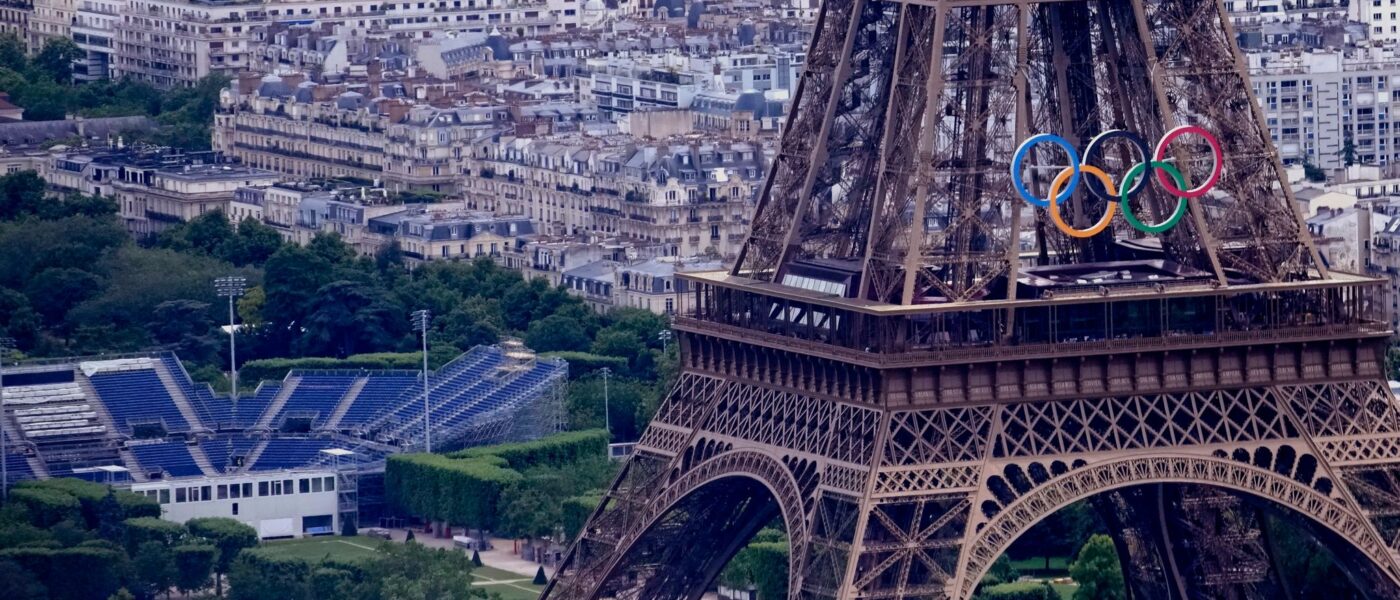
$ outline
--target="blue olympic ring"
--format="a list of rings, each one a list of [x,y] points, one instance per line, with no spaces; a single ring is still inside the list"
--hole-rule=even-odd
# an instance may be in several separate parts
[[[1070,142],[1062,137],[1051,133],[1040,133],[1025,140],[1018,148],[1013,157],[1011,168],[1015,188],[1024,200],[1040,208],[1048,208],[1050,203],[1047,199],[1038,198],[1029,191],[1020,175],[1025,157],[1033,146],[1045,142],[1053,143],[1066,151],[1070,158],[1069,163],[1074,168],[1074,174],[1071,178],[1066,188],[1055,200],[1057,204],[1065,202],[1069,199],[1079,183],[1080,177],[1079,169],[1080,159],[1076,150]]]

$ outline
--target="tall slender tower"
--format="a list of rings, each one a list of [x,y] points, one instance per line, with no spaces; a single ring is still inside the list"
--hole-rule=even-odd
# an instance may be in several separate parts
[[[1378,279],[1328,270],[1313,246],[1255,102],[1227,15],[1218,0],[909,0],[827,0],[751,233],[732,271],[687,275],[694,312],[675,320],[684,371],[544,596],[550,599],[696,599],[757,529],[780,519],[790,538],[790,599],[969,598],[993,560],[1035,523],[1072,502],[1090,498],[1111,526],[1134,598],[1288,598],[1261,521],[1278,518],[1309,531],[1369,597],[1400,598],[1400,412],[1384,378],[1383,286]]]

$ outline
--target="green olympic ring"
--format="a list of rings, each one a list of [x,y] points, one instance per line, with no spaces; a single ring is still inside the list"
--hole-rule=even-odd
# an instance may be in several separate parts
[[[1129,204],[1129,193],[1133,188],[1137,180],[1149,166],[1155,169],[1165,170],[1175,181],[1178,188],[1184,187],[1187,183],[1181,173],[1172,165],[1165,162],[1151,161],[1138,163],[1131,168],[1125,175],[1119,194],[1121,206],[1125,217],[1131,226],[1142,232],[1153,235],[1161,233],[1175,226],[1185,215],[1187,208],[1187,198],[1183,196],[1178,196],[1178,204],[1172,215],[1166,220],[1159,224],[1149,225],[1142,222],[1135,216]]]

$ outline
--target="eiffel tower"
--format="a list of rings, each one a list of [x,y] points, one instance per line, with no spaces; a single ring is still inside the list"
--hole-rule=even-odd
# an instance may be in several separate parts
[[[967,599],[993,561],[1034,524],[1071,503],[1088,499],[1110,526],[1132,598],[1292,598],[1262,522],[1273,519],[1311,535],[1368,598],[1400,598],[1400,409],[1385,380],[1385,289],[1380,280],[1327,268],[1309,236],[1254,97],[1231,25],[1219,0],[826,0],[749,236],[731,271],[684,275],[691,313],[675,318],[683,372],[543,596],[549,599],[697,599],[757,530],[779,519],[790,538],[790,599]],[[1118,206],[1160,226],[1113,218]]]

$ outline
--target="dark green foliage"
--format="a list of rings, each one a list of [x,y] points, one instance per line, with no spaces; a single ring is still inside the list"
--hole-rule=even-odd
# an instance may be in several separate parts
[[[472,553],[472,556],[471,560],[473,565],[478,567],[483,565],[479,555],[478,551],[474,549]],[[413,534],[410,530],[409,535]]]
[[[1069,505],[1039,522],[1013,542],[1007,553],[1016,559],[1042,558],[1045,571],[1051,570],[1049,560],[1053,557],[1071,557],[1093,533],[1105,531],[1105,526],[1100,523],[1096,514],[1090,507],[1086,500]]]
[[[144,598],[153,598],[158,594],[166,593],[176,583],[178,574],[174,556],[169,546],[158,541],[148,541],[141,543],[132,556],[132,564],[135,575],[140,584],[135,588],[136,596]]]
[[[10,491],[10,500],[25,505],[35,524],[40,527],[50,527],[62,521],[81,518],[81,505],[76,497],[59,490],[31,487],[16,487]]]
[[[12,560],[0,559],[0,597],[9,600],[45,600],[48,596],[48,591],[34,573],[22,567]]]
[[[540,566],[537,571],[532,581],[533,585],[545,585],[548,583],[548,579],[544,570],[543,566]]]
[[[532,442],[472,448],[446,456],[417,454],[391,456],[386,467],[385,486],[390,505],[402,513],[450,523],[498,530],[503,533],[525,537],[552,535],[564,524],[563,509],[565,500],[605,484],[612,475],[613,465],[606,461],[606,432],[593,430],[563,433]]]
[[[95,598],[106,598],[119,588],[129,566],[122,552],[110,549],[86,547],[64,548],[48,548],[22,547],[0,550],[0,561],[10,560],[32,573],[49,592],[49,598],[56,600],[89,600]]]
[[[406,533],[405,539],[405,543],[416,542],[414,531],[410,529]]]
[[[974,597],[975,600],[1060,600],[1060,596],[1047,582],[1022,582],[1004,583],[990,586],[980,589]],[[1076,598],[1080,597],[1076,593]]]
[[[352,562],[335,561],[328,558],[316,561],[271,556],[259,550],[246,551],[236,562],[230,575],[230,599],[235,600],[392,600],[407,599],[432,600],[461,600],[487,597],[485,592],[471,585],[472,561],[461,552],[429,548],[416,544],[385,544],[378,546],[373,557]]]
[[[125,545],[129,553],[134,554],[147,543],[154,542],[168,548],[182,542],[187,533],[186,527],[180,524],[153,517],[142,517],[128,520],[124,522],[125,535]]]
[[[173,549],[177,574],[176,581],[176,587],[187,594],[209,587],[218,551],[214,546],[206,543],[180,545]]]
[[[789,569],[789,547],[785,538],[778,541],[757,541],[761,534],[756,539],[738,552],[720,574],[720,582],[729,587],[740,589],[755,588],[759,600],[782,600],[788,597]]]
[[[570,379],[576,380],[588,376],[594,375],[597,370],[606,367],[612,369],[614,373],[621,373],[628,367],[627,358],[612,356],[605,356],[584,352],[549,352],[542,355],[568,361]]]
[[[439,455],[415,454],[391,455],[386,465],[385,478],[386,499],[391,506],[403,513],[446,522],[490,529],[496,525],[497,505],[502,488],[522,478],[520,473],[508,468],[504,459],[496,458],[453,459]]]
[[[1075,594],[1075,600],[1120,600],[1126,598],[1125,582],[1113,541],[1106,535],[1093,535],[1084,545],[1070,569],[1071,576],[1079,586]]]
[[[590,343],[590,339],[583,326],[574,320],[562,315],[551,315],[530,324],[524,340],[529,347],[541,352],[566,351],[588,351]]]
[[[215,546],[218,551],[214,566],[216,589],[221,596],[223,576],[229,573],[234,562],[245,549],[255,547],[259,541],[258,533],[252,527],[231,518],[212,517],[191,519],[185,524],[190,534]]]
[[[522,470],[538,467],[561,467],[588,459],[605,456],[607,451],[607,433],[597,429],[561,433],[530,442],[497,445],[472,448],[448,454],[454,458],[467,458],[491,456],[504,458],[511,468]]]
[[[997,559],[989,568],[987,572],[980,581],[978,585],[986,587],[993,586],[1004,583],[1014,582],[1021,576],[1015,568],[1006,554],[1002,554]]]
[[[587,520],[597,508],[602,499],[600,494],[588,494],[564,499],[560,510],[561,514],[560,519],[564,535],[566,540],[574,539],[582,529]]]
[[[36,70],[49,76],[54,82],[63,83],[68,83],[72,81],[72,63],[86,54],[69,38],[50,38],[44,44],[41,50],[33,59],[33,65]]]

